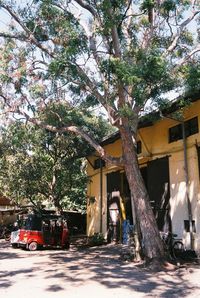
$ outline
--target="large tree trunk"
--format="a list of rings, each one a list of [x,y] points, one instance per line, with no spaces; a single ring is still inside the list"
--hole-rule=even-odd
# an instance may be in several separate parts
[[[136,219],[139,223],[140,228],[142,236],[141,244],[145,257],[152,259],[165,259],[165,253],[162,241],[159,232],[155,218],[151,207],[149,197],[142,177],[140,172],[136,150],[134,145],[134,141],[133,136],[130,129],[125,129],[121,128],[120,131],[122,143],[123,152],[125,163],[125,170],[130,189],[131,195],[131,202],[134,207]]]

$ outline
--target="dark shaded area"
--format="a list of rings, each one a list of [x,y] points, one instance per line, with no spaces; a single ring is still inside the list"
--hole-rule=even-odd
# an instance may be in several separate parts
[[[79,212],[67,212],[68,225],[69,229],[71,235],[84,234],[86,234],[86,214],[82,214]]]
[[[0,289],[2,288],[6,288],[11,287],[14,283],[14,282],[10,280],[10,279],[14,277],[14,279],[17,275],[22,274],[26,275],[30,273],[32,273],[32,269],[25,269],[23,270],[17,270],[9,272],[10,271],[0,271]],[[9,259],[9,255],[8,253],[8,257]]]
[[[126,220],[129,220],[130,224],[133,224],[132,212],[130,194],[129,186],[127,180],[125,173],[121,173],[119,170],[106,174],[107,178],[107,211],[108,209],[107,218],[108,240],[108,242],[113,242],[113,241],[117,242],[122,241],[121,226],[124,220],[123,216],[125,215]],[[123,211],[122,210],[123,205],[124,213],[126,213],[122,215]]]
[[[157,223],[159,230],[162,231],[167,232],[172,230],[171,224],[169,197],[170,199],[169,180],[169,158],[167,155],[166,157],[160,158],[149,162],[147,166],[147,188],[149,195],[151,204]]]
[[[52,292],[57,292],[65,289],[57,285],[53,285],[51,286],[46,290]]]
[[[1,280],[0,283],[0,288],[7,288],[11,286],[12,284],[12,283],[6,280]]]
[[[4,251],[6,252],[1,252],[0,255],[0,260],[3,260],[6,259],[4,260],[9,259],[14,259],[19,257],[16,253],[12,253],[8,252]]]
[[[169,156],[165,156],[148,162],[146,166],[141,168],[141,173],[149,194],[151,206],[153,210],[157,223],[158,227],[160,231],[168,232],[172,230],[172,226],[170,214],[170,207],[169,200],[170,196],[169,181]],[[108,226],[108,242],[115,241],[122,241],[122,233],[120,232],[122,223],[123,223],[124,219],[122,215],[122,210],[120,202],[121,202],[124,208],[125,212],[125,219],[130,221],[131,226],[133,224],[132,211],[131,205],[130,192],[125,174],[118,171],[107,174],[107,198],[108,206],[107,204],[108,216],[107,220]]]
[[[24,269],[22,270],[15,270],[10,272],[6,271],[0,271],[0,279],[11,276],[14,276],[18,274],[25,274],[30,273],[34,270],[30,269]]]

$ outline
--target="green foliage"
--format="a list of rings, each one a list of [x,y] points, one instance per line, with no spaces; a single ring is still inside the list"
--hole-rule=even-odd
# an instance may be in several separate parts
[[[61,208],[77,210],[85,213],[86,203],[86,193],[87,177],[85,169],[85,162],[83,157],[90,153],[91,149],[86,142],[78,136],[67,133],[62,134],[45,131],[29,124],[25,125],[18,121],[9,126],[7,129],[2,129],[2,139],[0,145],[0,164],[1,168],[0,179],[0,187],[2,192],[12,198],[19,203],[25,199],[40,205],[46,202],[51,206]],[[94,130],[93,137],[102,138],[109,131],[109,127],[100,118],[84,115],[78,110],[73,110],[64,105],[54,105],[48,106],[47,110],[40,114],[40,119],[45,121],[51,125],[59,126],[76,124],[86,128],[84,129]],[[62,122],[59,121],[62,117]]]
[[[192,63],[190,64],[186,67],[182,68],[184,75],[186,78],[186,91],[191,93],[193,90],[193,93],[196,89],[197,91],[200,90],[200,60],[194,64]]]
[[[33,2],[32,7],[20,5],[16,12],[20,17],[23,23],[46,51],[45,53],[29,42],[21,44],[9,38],[4,40],[0,49],[0,53],[2,57],[0,79],[5,90],[14,90],[19,98],[24,92],[34,99],[32,107],[36,112],[42,100],[55,100],[54,85],[61,86],[70,97],[74,104],[83,107],[93,106],[99,103],[94,87],[88,86],[88,81],[92,82],[100,94],[104,94],[106,85],[110,86],[105,99],[113,106],[116,99],[118,84],[128,88],[133,102],[141,106],[149,100],[160,98],[161,94],[183,84],[183,77],[180,78],[179,68],[174,68],[178,59],[186,56],[196,42],[196,37],[189,28],[182,29],[177,45],[167,57],[163,54],[173,41],[173,36],[175,36],[181,23],[187,16],[186,12],[190,7],[190,0],[165,0],[160,2],[152,0],[140,0],[134,3],[134,16],[128,21],[129,8],[133,3],[125,0],[109,1],[91,1],[87,2],[99,17],[93,22],[91,14],[78,14],[76,9],[71,9],[72,1],[65,6],[62,1],[39,0]],[[113,33],[114,26],[117,32],[121,58],[115,56]],[[90,42],[91,37],[94,39],[99,57],[97,63],[94,58]],[[18,27],[11,24],[9,30],[14,35],[18,33]],[[157,20],[152,28],[150,23],[151,12]],[[81,73],[77,66],[83,69]]]
[[[48,105],[44,112],[39,113],[41,118],[45,123],[50,124],[58,128],[66,127],[75,125],[82,128],[84,131],[89,133],[96,141],[100,141],[105,135],[109,135],[114,129],[109,125],[107,121],[100,116],[96,116],[87,109],[83,103],[83,107],[78,106],[77,108],[66,104],[53,103]],[[77,151],[82,152],[83,156],[87,155],[87,151],[91,149],[84,140],[83,140],[78,136],[74,137],[70,132],[61,133],[70,140],[72,139],[77,143],[73,150],[79,150]],[[48,135],[52,135],[51,131]]]
[[[45,31],[43,27],[41,26],[36,26],[34,19],[32,20],[28,20],[26,24],[27,28],[31,31],[34,31],[34,35],[37,40],[41,42],[43,41],[47,41],[48,40],[48,36]]]
[[[112,131],[103,118],[97,118],[92,115],[92,108],[97,107],[100,111],[100,105],[106,108],[111,120],[127,118],[131,130],[136,131],[140,112],[146,110],[146,103],[150,102],[158,107],[166,104],[164,93],[179,87],[185,86],[185,90],[199,90],[199,62],[198,53],[190,60],[190,53],[198,41],[198,33],[194,34],[190,27],[180,27],[188,15],[192,5],[189,0],[165,0],[160,2],[153,0],[139,0],[135,2],[122,0],[110,1],[105,0],[85,1],[91,8],[87,12],[76,9],[73,1],[67,1],[65,6],[63,1],[43,0],[34,0],[31,5],[10,2],[10,9],[15,9],[15,13],[19,18],[22,26],[16,25],[13,19],[8,28],[9,37],[2,38],[0,46],[0,62],[1,108],[8,107],[19,111],[18,107],[25,110],[31,116],[39,117],[44,123],[59,129],[72,125],[78,126],[97,141]],[[58,172],[62,185],[64,180],[69,182],[65,171],[60,172],[60,167],[67,163],[69,169],[72,161],[78,156],[88,155],[92,149],[78,136],[73,135],[68,132],[56,133],[30,128],[26,131],[17,123],[7,130],[2,148],[11,154],[12,167],[16,167],[16,171],[20,170],[19,176],[22,181],[26,175],[31,181],[23,191],[29,195],[30,184],[36,194],[37,178],[41,180],[43,189],[47,189],[47,181],[51,177],[53,170]],[[56,152],[60,154],[60,164],[55,166],[52,157]],[[62,195],[62,199],[69,203],[69,197],[66,190]],[[178,60],[186,58],[182,67],[178,67]],[[78,197],[79,190],[74,186],[73,194]],[[23,160],[25,164],[23,170],[17,164]],[[174,40],[177,35],[177,44],[169,50]],[[48,179],[43,179],[44,168]],[[77,160],[77,164],[73,170],[77,170],[80,165]],[[116,126],[123,121],[113,121]],[[54,197],[58,197],[58,192],[54,192]],[[74,182],[79,178],[73,177]],[[15,152],[17,159],[13,158]],[[24,25],[27,30],[22,30]],[[200,4],[196,4],[197,10]],[[3,163],[7,160],[2,158]],[[67,160],[65,155],[67,151]]]
[[[22,201],[25,199],[36,202],[34,203],[48,201],[48,204],[57,207],[62,206],[67,208],[71,207],[85,209],[85,191],[87,179],[85,172],[80,170],[82,166],[83,160],[74,158],[73,153],[73,148],[74,144],[72,138],[70,141],[55,135],[49,138],[48,133],[45,133],[40,130],[36,130],[32,127],[18,127],[4,133],[2,144],[3,144],[1,160],[2,165],[1,169],[3,170],[0,176],[1,188],[4,192],[15,200]],[[71,205],[62,204],[66,196],[70,199]],[[18,135],[14,134],[17,128]],[[28,136],[32,138],[27,139]],[[5,145],[9,143],[10,146]],[[79,188],[77,191],[77,184]],[[5,152],[5,146],[7,149]]]
[[[102,233],[94,233],[94,235],[89,238],[89,245],[92,246],[96,246],[101,245],[105,243],[105,241],[104,237]]]
[[[104,60],[102,64],[102,71],[106,74],[104,75],[109,75],[109,80],[115,84],[120,81],[125,85],[132,85],[132,95],[135,100],[137,104],[142,105],[146,102],[148,96],[156,98],[156,96],[161,93],[159,91],[166,92],[172,89],[175,85],[176,79],[170,74],[170,70],[168,62],[162,57],[162,53],[159,52],[159,50],[153,49],[148,52],[141,50],[135,51],[134,56],[135,61],[131,64],[125,61],[127,59],[121,60],[117,58],[113,58],[108,61]],[[151,92],[148,91],[151,89]]]
[[[152,9],[155,5],[155,1],[153,0],[144,0],[141,5],[141,10],[145,10],[148,9],[146,10]]]
[[[169,12],[175,10],[176,8],[176,2],[178,1],[174,0],[165,0],[164,2],[163,0],[162,7],[163,9],[166,14],[169,14]]]

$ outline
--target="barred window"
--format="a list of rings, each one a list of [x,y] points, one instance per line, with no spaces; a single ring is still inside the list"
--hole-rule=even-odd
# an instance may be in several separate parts
[[[198,117],[194,117],[194,118],[188,120],[184,122],[185,128],[185,133],[187,137],[197,133],[199,132],[198,125]],[[179,140],[183,138],[182,130],[182,126],[183,125],[179,124],[173,127],[169,128],[169,143]]]

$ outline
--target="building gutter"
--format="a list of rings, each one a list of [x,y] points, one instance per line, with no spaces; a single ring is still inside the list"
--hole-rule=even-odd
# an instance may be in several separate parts
[[[186,191],[186,195],[188,214],[189,225],[190,241],[190,246],[191,250],[194,250],[194,241],[193,236],[192,219],[193,219],[192,212],[192,208],[190,199],[189,194],[189,178],[187,153],[187,139],[185,131],[185,126],[183,121],[181,121],[182,129],[183,142],[184,156],[184,171],[185,175]]]
[[[102,211],[103,209],[103,172],[102,161],[100,158],[100,233],[102,233],[103,229]]]

